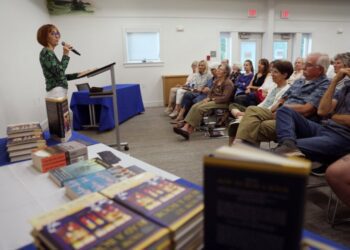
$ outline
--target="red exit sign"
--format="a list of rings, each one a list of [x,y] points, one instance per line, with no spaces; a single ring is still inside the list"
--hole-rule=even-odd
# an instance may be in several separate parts
[[[255,9],[249,9],[248,12],[248,17],[253,18],[255,18],[257,15],[257,10]]]
[[[288,19],[289,17],[289,10],[281,10],[280,14],[280,18],[283,19]]]

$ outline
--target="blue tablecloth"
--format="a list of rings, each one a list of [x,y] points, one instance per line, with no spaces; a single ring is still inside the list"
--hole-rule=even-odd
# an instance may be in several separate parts
[[[0,138],[0,166],[11,164],[7,151],[6,145],[7,143],[7,138]],[[72,135],[69,141],[75,140],[77,141],[81,141],[84,143],[89,145],[98,143],[100,143],[86,136],[81,134],[74,131],[72,131]],[[59,143],[59,142],[52,139],[50,137],[49,131],[44,131],[44,137],[46,141],[48,146],[55,145]]]
[[[88,91],[73,92],[70,103],[70,107],[73,112],[73,126],[74,130],[81,130],[84,125],[89,125],[90,120],[89,119],[88,105],[93,104],[95,105],[96,115],[96,121],[99,125],[99,130],[102,131],[113,129],[115,126],[113,108],[113,101],[111,97],[94,98],[90,98]],[[116,86],[119,124],[134,116],[144,112],[144,108],[139,84],[117,84]],[[104,90],[112,90],[112,85],[104,87]]]

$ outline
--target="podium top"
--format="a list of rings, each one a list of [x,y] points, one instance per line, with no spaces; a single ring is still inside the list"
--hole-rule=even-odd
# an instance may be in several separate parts
[[[108,70],[116,64],[115,62],[109,64],[92,71],[80,76],[79,78],[87,77],[91,77],[99,74],[104,72]]]

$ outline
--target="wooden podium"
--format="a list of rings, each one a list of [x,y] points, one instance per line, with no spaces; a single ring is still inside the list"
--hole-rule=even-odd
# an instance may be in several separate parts
[[[171,88],[174,87],[179,84],[182,85],[186,82],[188,75],[164,75],[162,76],[163,82],[163,98],[164,106],[168,106],[169,94]]]

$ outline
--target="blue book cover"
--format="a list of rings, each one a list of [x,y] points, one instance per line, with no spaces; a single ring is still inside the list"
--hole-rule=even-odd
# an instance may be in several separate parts
[[[74,199],[87,194],[89,193],[96,192],[102,189],[107,187],[116,182],[117,182],[117,179],[107,170],[103,170],[101,171],[100,171],[65,182],[64,185],[66,189],[66,193],[69,198]]]
[[[168,230],[142,217],[118,204],[114,203],[112,200],[102,199],[69,215],[51,222],[43,226],[39,233],[39,237],[50,247],[57,249],[82,249],[82,250],[94,248],[101,249],[144,249],[152,245],[159,243],[170,245],[170,238]]]
[[[101,160],[97,158],[93,158],[93,159],[82,161],[60,168],[49,171],[49,175],[52,180],[58,185],[62,187],[62,185],[63,187],[65,182],[93,173],[104,170],[110,166]]]

